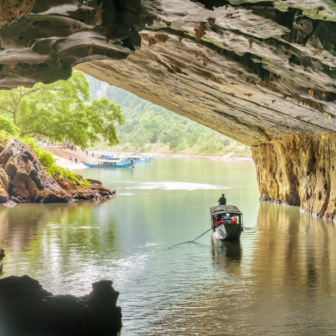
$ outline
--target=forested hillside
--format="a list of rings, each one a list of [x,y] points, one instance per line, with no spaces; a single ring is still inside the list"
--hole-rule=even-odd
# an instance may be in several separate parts
[[[112,102],[120,106],[126,121],[124,125],[117,127],[120,145],[113,148],[113,150],[122,151],[159,152],[213,155],[225,155],[231,152],[236,156],[251,156],[249,147],[243,145],[219,133],[199,124],[140,98],[122,89],[112,86],[88,76],[87,76],[90,86],[91,99],[98,99],[105,95]],[[111,149],[106,143],[102,142],[94,149]]]

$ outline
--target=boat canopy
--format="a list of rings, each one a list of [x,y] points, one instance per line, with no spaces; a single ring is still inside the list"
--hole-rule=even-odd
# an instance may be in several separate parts
[[[210,208],[210,211],[212,215],[215,215],[223,213],[228,212],[231,214],[243,215],[243,214],[236,206],[228,205],[219,205]]]

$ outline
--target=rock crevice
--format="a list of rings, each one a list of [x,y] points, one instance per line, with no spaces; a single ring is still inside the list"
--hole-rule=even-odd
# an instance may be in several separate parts
[[[282,142],[266,144],[252,147],[253,158],[256,165],[258,182],[261,196],[261,200],[263,200],[292,205],[300,205],[302,210],[315,215],[320,218],[336,220],[336,137],[331,135],[319,137],[297,136],[288,135],[283,137]]]

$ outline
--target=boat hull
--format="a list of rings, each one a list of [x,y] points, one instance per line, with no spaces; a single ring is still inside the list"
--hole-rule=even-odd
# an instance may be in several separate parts
[[[108,169],[125,168],[133,167],[134,163],[128,163],[112,165],[100,165],[90,164],[85,162],[81,162],[86,166],[92,168],[101,168]]]
[[[214,235],[214,238],[220,241],[239,241],[240,239],[241,234],[243,230],[242,226],[239,224],[224,224],[225,229],[227,234],[227,237],[223,239],[217,239]]]

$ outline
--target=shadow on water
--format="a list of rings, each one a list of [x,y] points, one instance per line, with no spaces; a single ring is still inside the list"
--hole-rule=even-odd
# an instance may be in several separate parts
[[[76,281],[79,289],[85,282],[86,274],[92,274],[97,264],[102,263],[109,255],[117,253],[119,245],[116,230],[116,218],[108,211],[109,200],[97,201],[76,202],[69,204],[39,205],[25,205],[0,209],[0,243],[7,253],[3,263],[3,271],[1,276],[7,276],[13,274],[20,276],[26,274],[41,281],[42,285],[50,291],[56,293],[73,292],[72,281]],[[86,291],[90,288],[90,284],[85,284]],[[99,272],[91,278],[98,279]],[[90,263],[90,259],[95,261]]]

